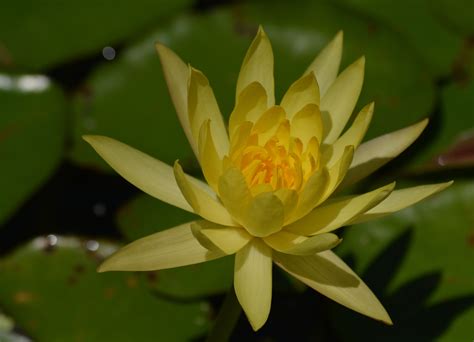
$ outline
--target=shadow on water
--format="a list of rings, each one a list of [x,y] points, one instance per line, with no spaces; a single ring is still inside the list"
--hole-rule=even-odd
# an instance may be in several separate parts
[[[441,272],[437,271],[424,274],[407,282],[391,293],[388,293],[388,286],[394,278],[402,263],[412,240],[413,230],[408,228],[404,233],[385,248],[369,266],[362,276],[362,278],[378,297],[391,316],[394,323],[394,326],[387,326],[360,315],[354,313],[342,307],[334,305],[332,312],[332,323],[334,328],[344,340],[357,341],[365,341],[369,340],[380,341],[432,341],[446,331],[456,317],[474,305],[474,295],[467,295],[432,304],[427,301],[440,285],[442,278]],[[350,255],[347,259],[349,264],[354,264],[354,258]]]

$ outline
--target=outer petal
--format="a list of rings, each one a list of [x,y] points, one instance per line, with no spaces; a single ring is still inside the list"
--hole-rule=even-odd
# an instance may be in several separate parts
[[[172,268],[204,262],[224,256],[225,254],[219,251],[210,251],[204,248],[194,237],[191,231],[190,222],[140,239],[124,247],[115,253],[100,265],[98,272],[113,271],[148,271]]]
[[[247,209],[244,225],[249,232],[254,236],[262,237],[267,236],[280,230],[283,225],[284,219],[284,205],[276,195],[270,192],[264,192],[256,196],[251,200]]]
[[[285,227],[285,230],[296,234],[305,235],[321,234],[332,231],[345,225],[354,218],[377,205],[386,198],[394,190],[395,182],[362,195],[346,197],[329,201],[330,203],[324,203],[320,206],[316,208],[306,216],[290,225]]]
[[[361,215],[351,222],[351,224],[359,223],[385,216],[408,207],[421,201],[426,198],[435,194],[443,190],[451,185],[453,181],[436,184],[418,186],[394,191],[382,202],[367,212]]]
[[[347,146],[338,162],[335,163],[330,169],[322,168],[310,176],[299,195],[299,200],[296,208],[288,221],[284,223],[290,224],[305,216],[306,215],[317,206],[329,197],[340,183],[344,177],[352,159],[353,151],[353,146]]]
[[[181,192],[193,209],[195,213],[210,221],[229,226],[234,226],[236,225],[226,208],[221,204],[217,198],[213,198],[207,193],[192,183],[189,176],[184,173],[178,162],[175,162],[174,171],[175,178]]]
[[[313,104],[319,107],[320,101],[319,89],[315,74],[312,71],[299,79],[293,83],[283,97],[281,105],[285,110],[287,114],[288,119],[290,119],[305,106],[309,104]]]
[[[192,135],[188,114],[188,106],[187,102],[188,98],[188,85],[189,73],[188,66],[171,50],[165,46],[157,42],[156,48],[162,64],[164,76],[174,105],[180,122],[191,146],[196,156],[198,156],[197,142]]]
[[[202,72],[191,67],[188,91],[188,114],[192,133],[195,141],[198,141],[199,137],[199,132],[203,123],[210,118],[211,132],[216,144],[216,148],[220,158],[222,158],[228,153],[229,147],[229,140],[223,119],[221,114],[213,92],[207,79]]]
[[[141,190],[152,196],[182,209],[193,212],[193,210],[181,193],[176,183],[173,173],[172,167],[148,155],[109,137],[93,135],[82,136],[97,152],[103,159],[123,177]],[[211,194],[212,190],[204,183],[196,179],[189,177],[193,184],[198,186]]]
[[[284,221],[286,222],[290,217],[298,202],[298,195],[297,191],[289,189],[283,188],[281,188],[273,192],[279,198],[283,205],[284,209]]]
[[[237,297],[252,327],[255,331],[261,328],[267,320],[270,311],[272,292],[272,261],[271,250],[262,242],[255,238],[245,247],[236,254],[235,263],[234,285]]]
[[[389,133],[366,142],[360,145],[355,154],[349,170],[341,187],[348,186],[369,175],[388,162],[392,159],[396,157],[415,141],[420,135],[428,123],[428,118],[418,123],[396,131]]]
[[[356,104],[363,84],[364,74],[365,58],[362,57],[344,70],[329,88],[327,92],[321,99],[321,111],[324,115],[326,111],[327,116],[323,115],[324,123],[324,127],[328,127],[329,131],[325,132],[326,136],[324,142],[329,144],[334,142],[340,135],[349,119]]]
[[[329,233],[321,234],[311,237],[307,237],[295,234],[285,231],[281,231],[279,232],[264,238],[264,241],[273,249],[286,254],[299,255],[312,255],[336,247],[342,240],[337,235]]]
[[[265,88],[268,98],[267,106],[273,106],[275,102],[274,95],[274,83],[273,70],[274,64],[272,48],[269,40],[262,27],[259,27],[257,34],[250,46],[245,57],[238,76],[236,95],[236,99],[238,99],[242,91],[252,82],[258,82]]]
[[[266,91],[260,83],[256,82],[252,82],[242,90],[236,102],[236,104],[229,118],[229,133],[232,138],[238,128],[243,122],[248,121],[255,123],[268,107],[267,104],[268,101]]]
[[[191,227],[194,235],[203,246],[204,247],[211,250],[218,249],[222,251],[226,254],[234,254],[245,246],[252,238],[246,231],[245,229],[238,227],[229,227],[220,225],[207,221],[202,220],[194,222]]]
[[[214,140],[212,136],[211,129],[210,121],[208,118],[203,124],[200,130],[199,139],[199,148],[200,162],[203,173],[209,185],[217,192],[217,187],[218,179],[222,172],[223,165],[222,160],[219,156],[217,150]]]
[[[327,188],[322,200],[323,201],[329,197],[339,185],[341,183],[345,176],[353,158],[354,150],[354,146],[346,146],[340,158],[333,166],[328,169],[329,175],[329,179]]]
[[[295,114],[292,119],[290,128],[292,137],[299,138],[305,147],[309,141],[312,137],[316,137],[319,143],[322,141],[323,131],[323,125],[320,111],[318,106],[314,104],[308,104]]]
[[[323,163],[329,166],[331,166],[340,158],[343,153],[345,146],[352,145],[356,150],[366,133],[369,125],[372,119],[374,108],[374,103],[371,103],[363,108],[359,113],[351,126],[340,138],[336,140],[334,144],[328,145],[323,154]]]
[[[294,256],[278,253],[274,253],[274,259],[276,264],[289,273],[310,287],[340,304],[369,317],[383,322],[387,324],[393,324],[386,311],[375,296],[359,277],[336,255],[331,251],[327,250],[314,256]]]
[[[298,204],[290,218],[287,223],[289,224],[296,221],[302,217],[306,215],[317,205],[321,202],[329,183],[330,177],[328,170],[324,167],[323,169],[316,171],[307,181],[299,196]]]
[[[250,202],[251,198],[250,190],[248,189],[247,184],[241,172],[236,168],[230,168],[224,172],[224,174],[220,177],[218,186],[220,197],[226,208],[235,220],[242,224],[245,222],[247,206]]]
[[[314,72],[318,81],[321,96],[323,96],[334,81],[336,79],[339,68],[342,55],[343,45],[343,32],[339,31],[336,35],[318,55],[308,68],[305,73]]]

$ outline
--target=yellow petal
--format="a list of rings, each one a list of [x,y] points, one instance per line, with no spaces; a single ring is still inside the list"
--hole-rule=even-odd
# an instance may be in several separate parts
[[[198,239],[205,248],[212,250],[217,248],[226,254],[234,254],[245,246],[252,238],[246,231],[245,229],[238,227],[230,227],[224,226],[207,221],[202,220],[192,223],[192,229],[194,236],[198,238]]]
[[[260,146],[264,146],[268,140],[272,138],[275,134],[277,130],[286,118],[285,112],[283,108],[279,106],[273,106],[264,111],[256,122],[254,126],[254,132],[258,134],[258,142]]]
[[[254,239],[235,255],[234,285],[237,298],[245,313],[252,327],[255,331],[261,328],[267,320],[271,308],[272,286],[272,261],[271,250],[262,242],[258,239]]]
[[[220,203],[218,199],[210,196],[209,194],[198,187],[193,182],[189,181],[191,177],[185,174],[177,160],[174,166],[174,173],[176,181],[183,195],[193,209],[195,213],[207,220],[224,225],[230,226],[234,226],[236,225],[226,208]]]
[[[203,262],[215,259],[226,255],[222,252],[218,251],[210,251],[204,248],[194,237],[191,231],[190,222],[140,239],[127,245],[115,253],[101,264],[98,270],[99,272],[112,271],[148,271],[179,267]]]
[[[421,201],[428,197],[433,195],[445,189],[451,185],[453,181],[436,184],[424,185],[398,190],[394,191],[383,201],[372,209],[361,215],[351,222],[351,224],[359,223],[385,216],[408,207]]]
[[[341,188],[352,184],[372,173],[392,159],[396,157],[415,141],[423,131],[428,123],[428,119],[425,119],[418,123],[396,131],[383,135],[361,144],[355,152],[353,161],[341,187]]]
[[[241,172],[241,171],[236,168],[228,168],[219,179],[219,183],[218,185],[220,198],[226,208],[235,220],[242,224],[245,220],[247,207],[251,199],[251,195],[244,177]]]
[[[231,137],[234,135],[237,129],[243,122],[248,121],[255,123],[267,108],[267,95],[265,90],[261,84],[257,82],[252,82],[242,90],[237,100],[236,105],[231,114],[229,120],[229,133]]]
[[[291,121],[291,136],[300,139],[304,146],[306,146],[310,139],[314,137],[316,138],[318,142],[322,142],[323,129],[323,125],[320,112],[318,106],[314,104],[309,104],[304,106],[301,110],[294,115]]]
[[[199,139],[199,150],[200,162],[203,173],[206,179],[208,184],[217,192],[218,191],[217,186],[219,176],[222,174],[222,161],[218,154],[212,135],[210,121],[208,118],[203,124],[200,130]]]
[[[339,31],[333,39],[325,46],[308,68],[305,73],[314,72],[316,76],[320,91],[321,96],[323,96],[334,81],[336,79],[339,68],[342,55],[343,45],[343,32]]]
[[[254,236],[262,237],[267,236],[280,230],[284,221],[284,208],[283,204],[277,196],[270,192],[265,192],[254,197],[250,202],[246,211],[246,215],[244,223],[245,228]]]
[[[290,119],[306,105],[311,104],[319,106],[320,102],[319,88],[317,83],[315,74],[312,71],[299,79],[293,83],[283,97],[281,105],[285,110],[287,114],[287,118]]]
[[[173,175],[173,168],[162,162],[121,142],[108,137],[95,135],[87,135],[82,138],[88,142],[107,163],[125,179],[141,190],[152,196],[177,207],[192,212],[193,210],[181,193]],[[190,177],[191,181],[202,189],[211,193],[213,192],[206,184],[194,178]]]
[[[246,147],[248,141],[252,133],[253,123],[248,121],[245,121],[238,125],[233,134],[231,139],[230,156],[231,156],[237,153],[237,151],[242,150]]]
[[[289,189],[283,188],[282,188],[275,190],[274,195],[277,196],[283,205],[284,209],[284,220],[285,222],[290,218],[293,211],[295,209],[298,202],[298,195],[297,191]]]
[[[358,276],[336,255],[331,251],[327,250],[314,256],[294,256],[275,252],[274,257],[275,263],[283,269],[310,287],[338,303],[347,307],[364,315],[391,325],[392,321],[386,311],[376,297]]]
[[[262,239],[274,250],[287,254],[298,255],[312,255],[335,247],[342,241],[337,235],[330,233],[320,234],[311,237],[307,237],[295,234],[285,231],[281,231],[276,233]]]
[[[378,204],[390,195],[396,183],[392,183],[367,193],[360,195],[338,198],[329,201],[329,203],[324,203],[299,220],[290,225],[285,227],[285,230],[300,235],[308,235],[319,234],[329,232],[345,225],[356,216],[369,210]]]
[[[346,146],[340,158],[333,166],[328,169],[329,175],[329,179],[325,194],[323,195],[322,200],[323,201],[329,197],[340,184],[344,178],[351,164],[353,158],[354,152],[354,146]]]
[[[333,165],[341,156],[346,146],[352,145],[356,150],[366,133],[369,125],[372,119],[374,108],[374,103],[371,103],[363,108],[358,115],[354,121],[351,127],[340,137],[336,140],[334,144],[328,146],[325,150],[323,154],[323,163],[329,167]]]
[[[296,221],[302,217],[308,214],[314,207],[320,203],[327,189],[330,177],[328,170],[325,168],[317,171],[312,175],[310,177],[304,186],[300,194],[297,206],[288,222],[288,224]]]
[[[268,107],[273,106],[275,102],[274,95],[274,83],[273,70],[274,64],[272,48],[269,40],[262,27],[259,27],[257,34],[250,46],[245,57],[238,77],[236,95],[236,99],[238,99],[242,91],[252,82],[258,82],[263,86],[266,91],[267,97],[267,103]]]
[[[188,114],[192,133],[195,141],[198,141],[199,137],[199,132],[203,123],[207,120],[210,119],[211,130],[213,138],[215,141],[218,154],[221,159],[228,153],[229,147],[229,140],[223,119],[221,114],[213,92],[207,79],[202,72],[191,67],[188,91]]]
[[[323,115],[324,127],[328,127],[329,131],[325,131],[326,136],[324,142],[329,144],[334,142],[340,135],[349,119],[356,104],[363,84],[365,59],[362,57],[348,67],[340,74],[321,99],[321,111]],[[327,117],[323,114],[327,113]]]
[[[168,88],[180,122],[187,138],[196,156],[198,156],[197,142],[194,138],[192,133],[188,115],[188,88],[189,70],[187,65],[171,50],[165,46],[157,42],[156,48],[161,61],[164,75]]]

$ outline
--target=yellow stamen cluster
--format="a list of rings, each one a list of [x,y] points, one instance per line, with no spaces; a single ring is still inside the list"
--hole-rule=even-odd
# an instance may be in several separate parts
[[[284,119],[280,121],[272,131],[271,128],[261,129],[258,122],[254,125],[249,122],[245,122],[231,140],[231,146],[240,146],[231,150],[229,157],[232,165],[240,169],[252,193],[282,189],[289,189],[299,191],[303,186],[305,182],[320,166],[319,143],[316,137],[312,137],[305,147],[300,139],[291,136],[291,125],[289,120]]]

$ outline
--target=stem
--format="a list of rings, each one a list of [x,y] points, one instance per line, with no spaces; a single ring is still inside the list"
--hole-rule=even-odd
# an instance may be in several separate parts
[[[219,311],[218,315],[210,332],[205,342],[221,342],[228,341],[240,316],[242,310],[240,305],[237,299],[233,287],[228,292],[222,305]]]

